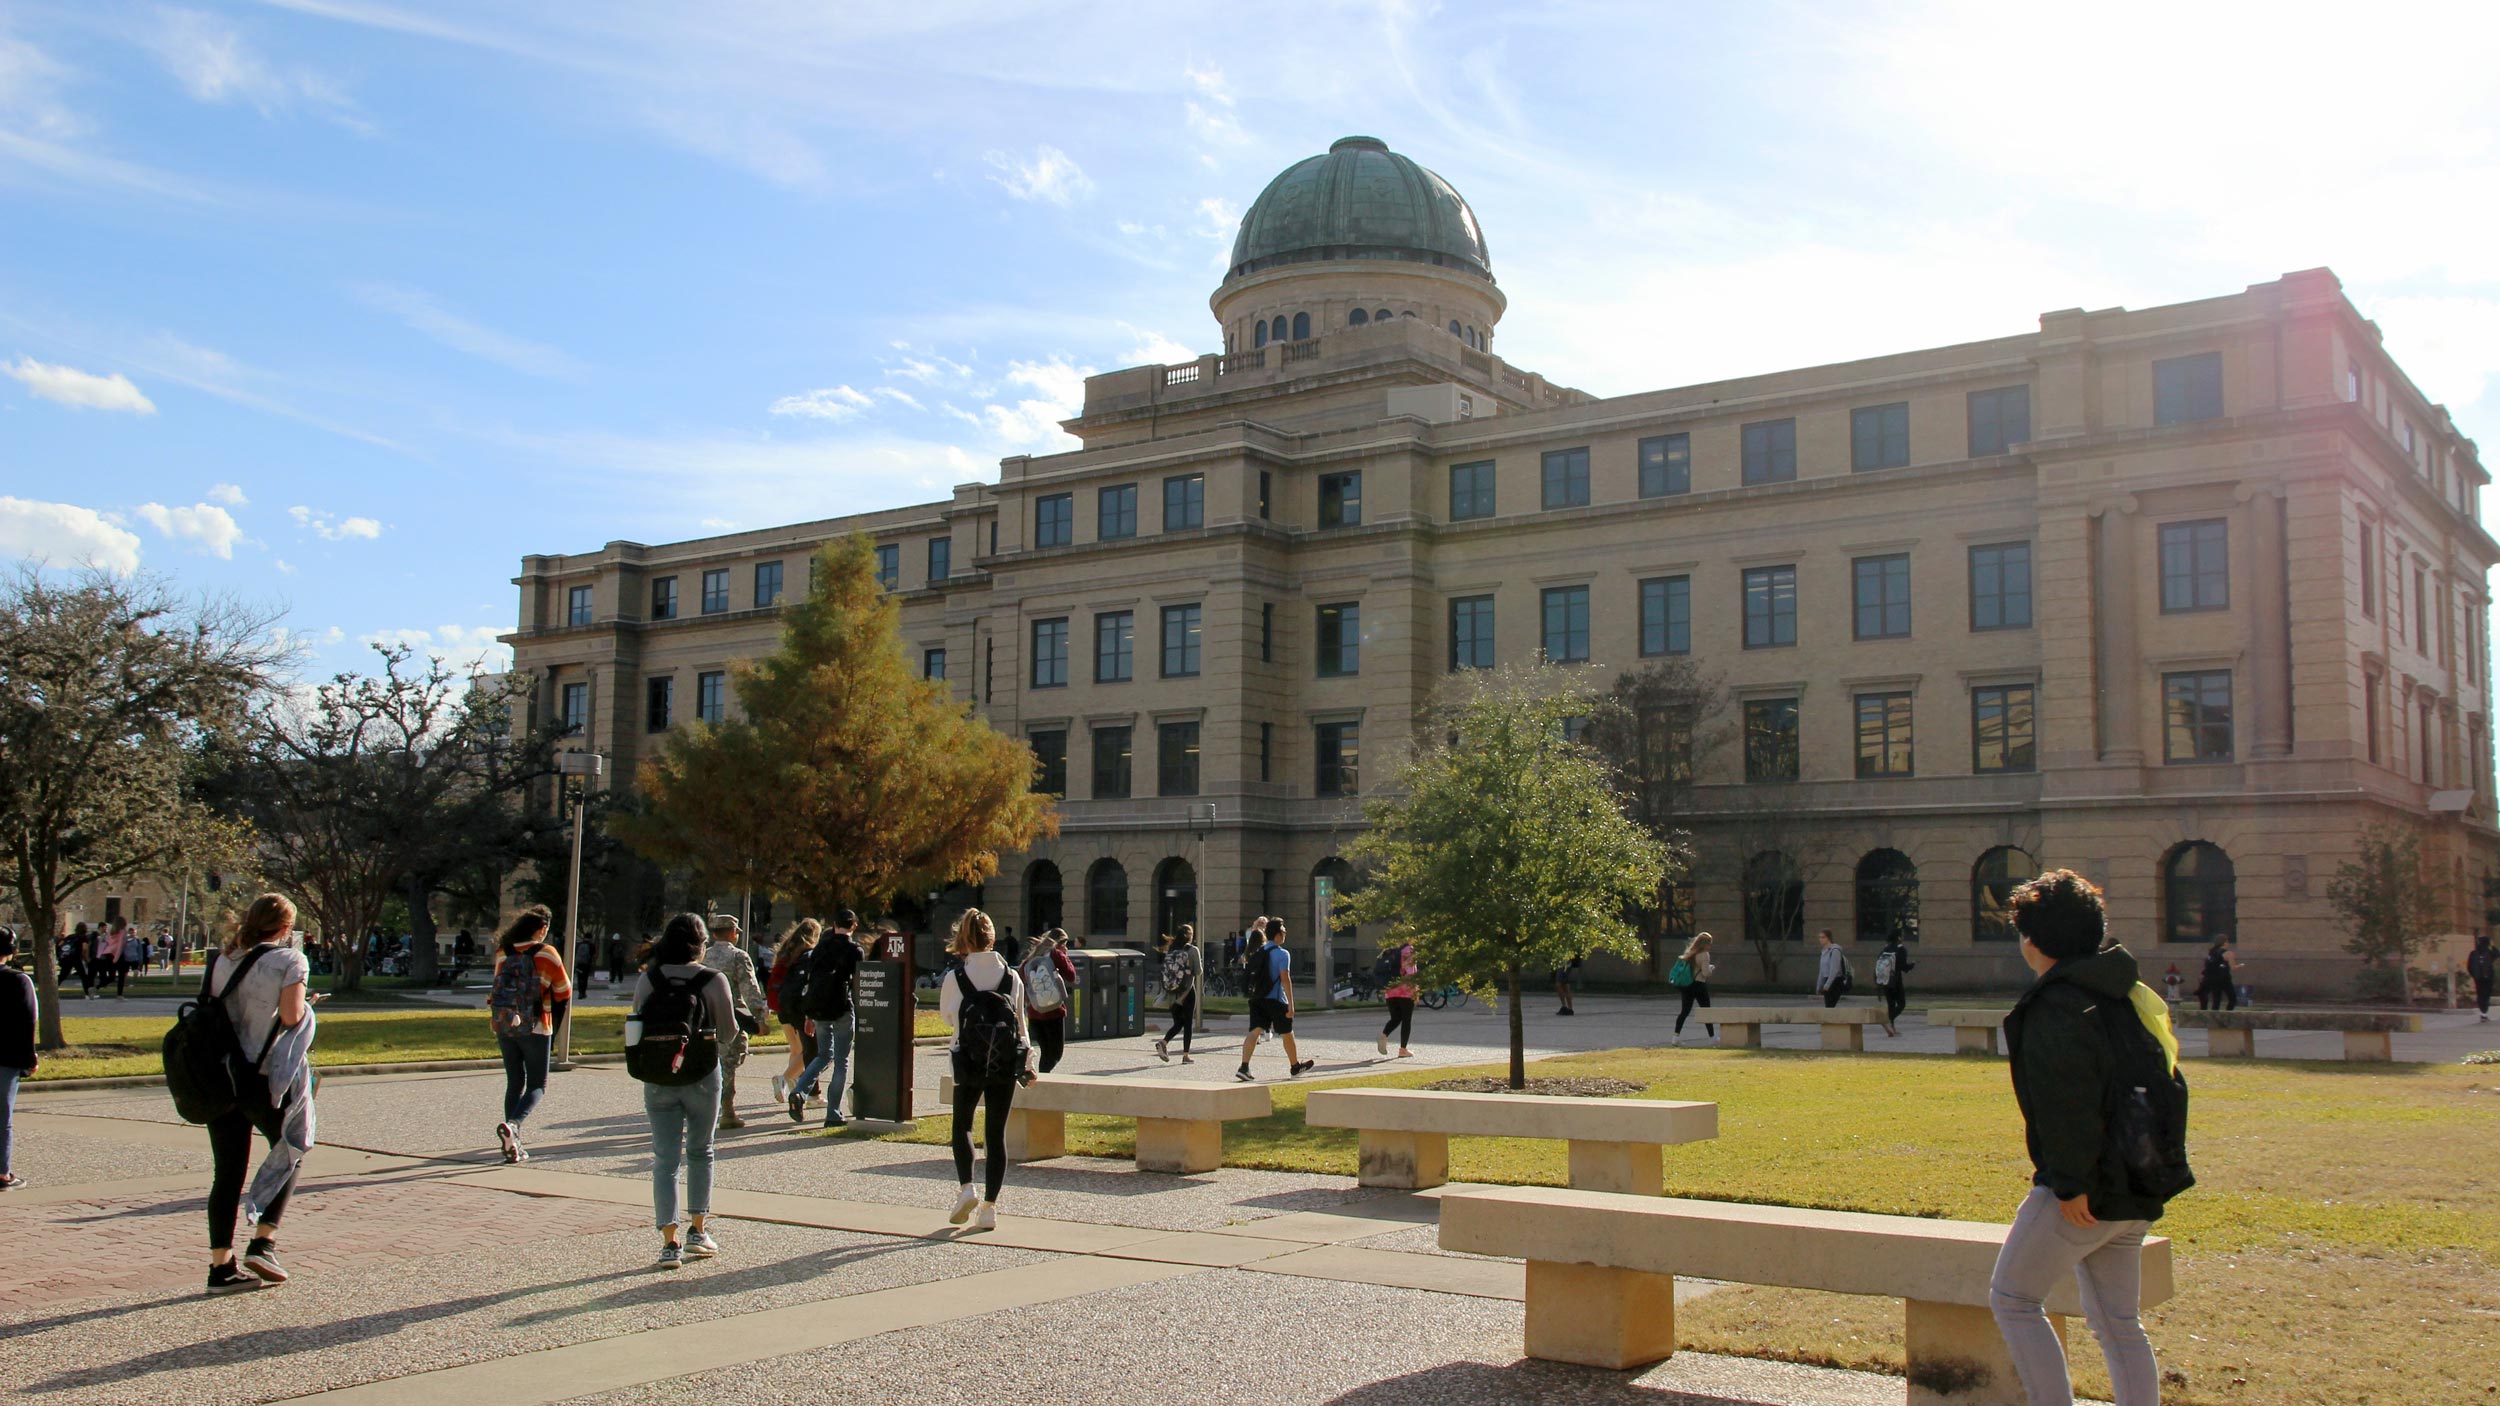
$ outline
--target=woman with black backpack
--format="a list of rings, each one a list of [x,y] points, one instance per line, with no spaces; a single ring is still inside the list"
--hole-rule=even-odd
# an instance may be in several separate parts
[[[958,1226],[971,1219],[976,1230],[993,1230],[1007,1162],[1005,1131],[1016,1087],[1034,1077],[1026,1069],[1030,1047],[1021,980],[994,949],[995,933],[990,918],[973,908],[959,918],[947,950],[957,963],[940,987],[940,1015],[955,1032],[950,1047],[954,1083],[951,1145],[960,1191],[949,1221]],[[976,1195],[972,1180],[971,1120],[977,1108],[983,1112],[984,1188]]]
[[[275,1255],[274,1240],[295,1184],[291,1174],[262,1205],[239,1269],[232,1247],[255,1130],[274,1148],[284,1133],[288,1112],[274,1100],[262,1065],[282,1030],[300,1026],[309,1016],[307,959],[290,943],[298,911],[287,898],[270,892],[255,900],[204,974],[203,997],[223,1003],[240,1058],[234,1065],[235,1105],[208,1120],[213,1166],[208,1208],[211,1259],[206,1292],[219,1294],[285,1282],[289,1275]]]
[[[626,1034],[628,1073],[643,1083],[645,1110],[654,1145],[653,1186],[656,1225],[664,1241],[656,1268],[678,1270],[687,1258],[712,1258],[720,1249],[707,1230],[714,1146],[722,1098],[721,1032],[737,1030],[728,979],[700,961],[708,938],[703,917],[689,912],[671,917],[658,939],[647,948],[633,994]],[[681,1165],[685,1183],[683,1244],[677,1183]]]
[[[548,1081],[553,1033],[568,1015],[572,992],[567,971],[552,945],[545,940],[552,923],[551,911],[542,904],[524,907],[501,935],[488,1012],[506,1074],[502,1119],[495,1129],[505,1163],[528,1160],[519,1138],[521,1126],[543,1097]]]

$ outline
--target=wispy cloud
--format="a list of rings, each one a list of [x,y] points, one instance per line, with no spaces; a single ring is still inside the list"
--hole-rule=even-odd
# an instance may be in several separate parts
[[[288,515],[303,529],[326,541],[371,540],[380,538],[384,530],[384,525],[374,518],[363,516],[341,516],[300,505],[288,508]]]
[[[996,171],[990,178],[1019,200],[1047,202],[1065,208],[1093,193],[1094,183],[1074,160],[1052,145],[1038,145],[1030,161],[996,151],[987,152],[985,159]]]
[[[222,507],[204,502],[185,507],[171,507],[150,501],[133,510],[134,515],[167,537],[192,542],[202,551],[223,560],[232,560],[234,546],[244,538],[237,521]]]
[[[137,570],[140,560],[140,538],[92,509],[77,505],[0,496],[0,556],[55,566],[90,565],[124,575]]]
[[[493,329],[446,309],[432,295],[421,290],[385,283],[356,284],[353,293],[369,306],[394,315],[413,330],[455,350],[527,375],[578,382],[586,377],[586,369],[572,357],[555,348]]]
[[[773,401],[768,408],[769,413],[778,416],[792,416],[835,422],[851,419],[873,406],[876,401],[870,396],[845,384],[781,397]]]
[[[257,51],[235,27],[214,16],[188,9],[164,8],[143,32],[142,41],[193,99],[210,104],[242,103],[271,118],[303,108],[362,134],[373,128],[337,81],[307,67],[277,65]]]
[[[241,507],[248,504],[248,498],[240,486],[230,483],[219,483],[212,486],[205,495],[209,500],[230,507]]]
[[[13,364],[0,364],[0,372],[20,382],[36,397],[74,408],[149,415],[157,414],[156,406],[121,372],[100,375],[61,365],[43,363],[22,356]]]

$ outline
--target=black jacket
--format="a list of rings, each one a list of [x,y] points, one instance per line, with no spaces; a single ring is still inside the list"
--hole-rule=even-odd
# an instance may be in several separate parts
[[[0,965],[0,1067],[30,1072],[37,1067],[36,1038],[37,999],[34,983],[24,973]]]
[[[2104,1001],[2128,1002],[2139,975],[2135,958],[2120,946],[2057,965],[2025,991],[2004,1022],[2013,1088],[2026,1125],[2026,1146],[2035,1169],[2034,1184],[2047,1187],[2062,1199],[2088,1193],[2093,1214],[2103,1220],[2158,1220],[2162,1205],[2129,1195],[2110,1158],[2104,1134],[2108,1091],[2116,1060],[2094,1010]]]
[[[828,931],[810,951],[805,968],[806,989],[802,1001],[802,1010],[811,1019],[840,1019],[851,1011],[852,980],[862,958],[861,950],[852,935]]]

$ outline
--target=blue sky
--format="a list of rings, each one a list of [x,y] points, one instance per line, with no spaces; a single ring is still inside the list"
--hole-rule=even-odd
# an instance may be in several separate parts
[[[0,6],[0,557],[87,558],[282,605],[315,674],[362,664],[362,640],[390,636],[492,663],[521,554],[690,536],[934,499],[1011,453],[1060,449],[1086,373],[1214,348],[1207,303],[1242,208],[1277,170],[1346,133],[1371,133],[1447,176],[1475,205],[1510,305],[1500,346],[1510,361],[1605,395],[2026,330],[2045,309],[2175,302],[2329,264],[2419,383],[2487,446],[2500,431],[2500,100],[2485,68],[2500,39],[2493,5],[2205,5],[2112,0],[2087,12],[1986,4],[1353,3],[1255,6],[963,3],[540,4],[307,0],[185,6],[15,0]]]

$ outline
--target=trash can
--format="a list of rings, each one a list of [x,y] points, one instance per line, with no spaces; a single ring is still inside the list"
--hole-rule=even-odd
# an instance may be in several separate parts
[[[1147,953],[1133,950],[1122,950],[1109,954],[1115,975],[1114,998],[1111,1007],[1111,1028],[1105,1031],[1105,1037],[1139,1036],[1144,1032],[1152,960]]]
[[[1078,974],[1071,986],[1071,1008],[1066,1035],[1070,1041],[1108,1038],[1115,1032],[1117,1000],[1117,952],[1104,949],[1072,949],[1067,953]]]

